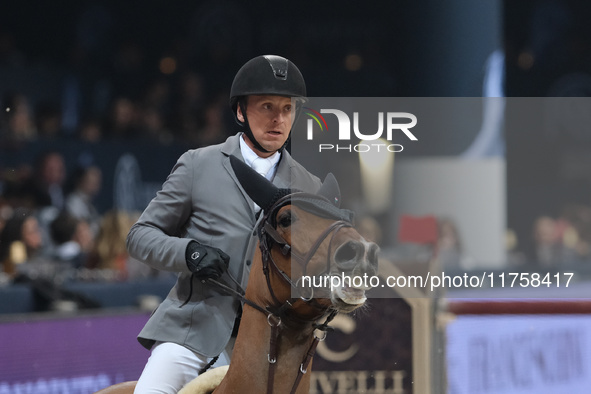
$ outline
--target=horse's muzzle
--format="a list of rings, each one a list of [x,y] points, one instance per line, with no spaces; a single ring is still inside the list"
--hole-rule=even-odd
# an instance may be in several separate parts
[[[340,274],[336,274],[343,280],[338,281],[338,286],[331,288],[333,304],[340,310],[344,312],[348,312],[359,307],[365,303],[366,299],[366,291],[371,289],[371,277],[377,275],[378,257],[379,248],[375,243],[362,240],[351,240],[338,247],[334,255],[334,263]]]

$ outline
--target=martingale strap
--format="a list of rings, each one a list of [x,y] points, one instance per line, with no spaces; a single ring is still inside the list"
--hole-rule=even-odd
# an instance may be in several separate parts
[[[313,340],[308,350],[304,359],[301,364],[296,378],[292,387],[291,394],[295,393],[303,376],[303,375],[307,373],[307,369],[309,365],[315,354],[318,344],[326,338],[327,331],[331,329],[328,325],[334,318],[337,314],[337,310],[332,310],[330,314],[327,316],[326,320],[323,324],[315,325],[315,329],[325,332],[322,337],[318,337],[314,334]]]
[[[313,339],[306,353],[298,371],[298,374],[292,386],[290,394],[295,394],[302,378],[307,372],[308,367],[315,354],[318,344],[326,338],[327,331],[331,329],[328,325],[338,313],[336,310],[332,310],[323,324],[314,324],[314,329],[321,331],[325,334],[321,338],[313,334]],[[281,320],[269,315],[268,318],[268,322],[271,327],[270,343],[268,357],[269,364],[268,375],[267,394],[273,394],[273,389],[275,377],[277,358],[278,339],[280,331]]]
[[[276,323],[273,323],[268,319],[271,329],[269,349],[268,358],[269,365],[268,374],[267,393],[272,394],[273,390],[277,359],[278,338],[279,332],[279,326],[281,322],[280,318]]]

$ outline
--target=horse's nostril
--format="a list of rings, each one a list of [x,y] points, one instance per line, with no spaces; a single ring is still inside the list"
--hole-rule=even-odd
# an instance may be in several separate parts
[[[352,268],[355,264],[356,259],[360,245],[354,241],[349,241],[339,247],[335,254],[335,261],[339,267],[344,268]]]

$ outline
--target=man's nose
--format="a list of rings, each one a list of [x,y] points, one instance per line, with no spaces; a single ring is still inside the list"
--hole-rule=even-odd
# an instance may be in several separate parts
[[[287,119],[290,115],[290,113],[286,113],[282,111],[278,111],[274,114],[273,121],[276,123],[283,123],[287,121]]]

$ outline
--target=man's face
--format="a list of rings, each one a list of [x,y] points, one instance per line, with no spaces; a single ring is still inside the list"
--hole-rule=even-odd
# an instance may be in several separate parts
[[[247,97],[247,105],[246,112],[250,128],[255,138],[263,148],[271,153],[266,153],[258,151],[254,146],[251,141],[245,138],[246,143],[261,157],[268,157],[283,146],[289,136],[292,124],[291,102],[291,98],[280,96],[266,96],[253,95]],[[240,121],[244,122],[245,120],[239,105],[237,112],[237,116]]]

